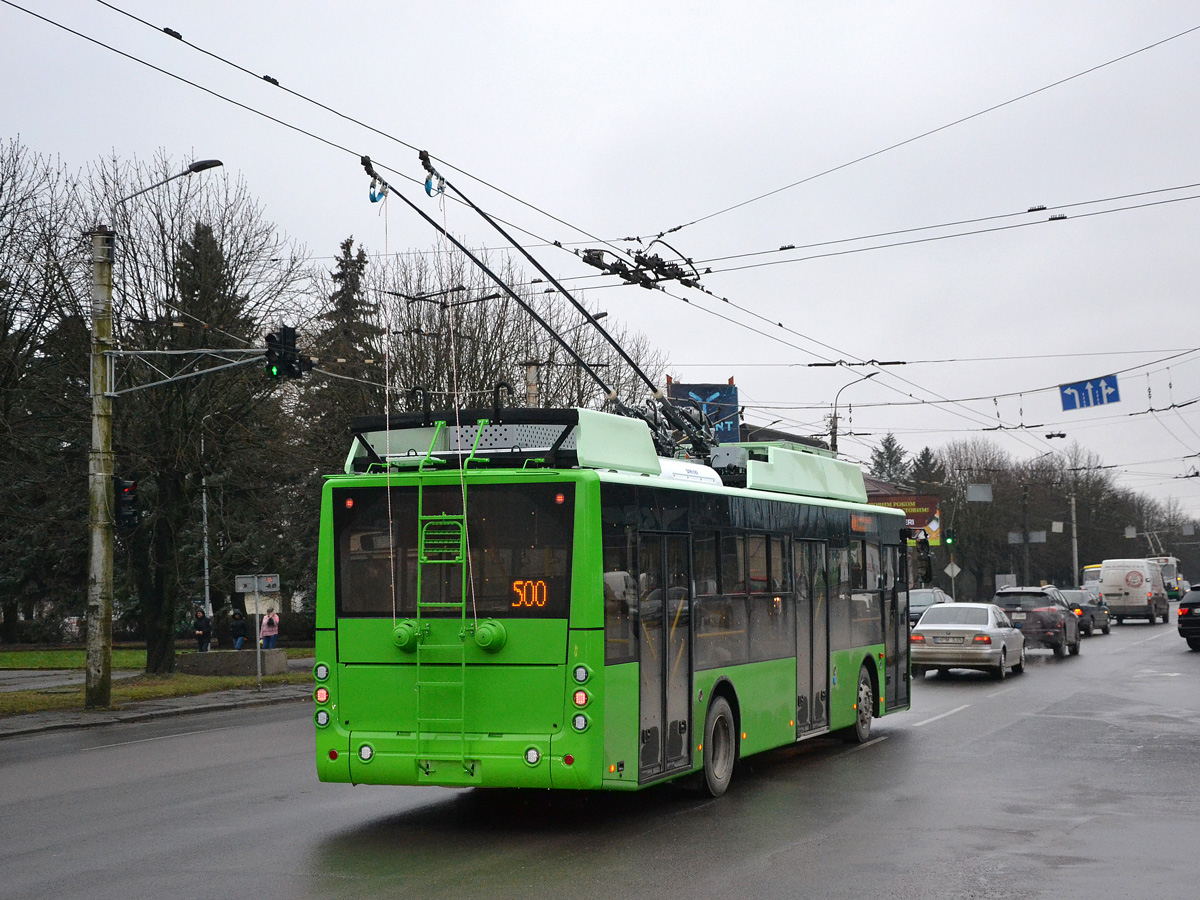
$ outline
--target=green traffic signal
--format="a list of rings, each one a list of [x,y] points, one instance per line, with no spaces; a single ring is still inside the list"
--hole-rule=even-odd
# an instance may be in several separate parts
[[[956,536],[954,530],[947,530],[944,539],[944,543],[949,546],[955,543]]]

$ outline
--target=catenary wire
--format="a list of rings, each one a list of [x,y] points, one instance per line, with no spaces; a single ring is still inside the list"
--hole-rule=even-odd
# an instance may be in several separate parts
[[[791,183],[668,229],[661,234],[665,235],[716,217],[881,155],[971,120],[982,116],[1067,83],[1200,30],[1200,24],[1074,74],[919,134]]]

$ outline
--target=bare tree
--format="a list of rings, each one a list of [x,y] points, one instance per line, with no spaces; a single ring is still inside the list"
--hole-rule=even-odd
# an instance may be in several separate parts
[[[87,333],[75,285],[82,261],[73,181],[60,164],[32,153],[14,139],[0,146],[0,476],[0,560],[0,607],[3,611],[2,639],[18,640],[18,611],[26,626],[25,638],[58,637],[56,624],[64,613],[82,611],[85,556],[87,418],[83,403],[87,387]]]

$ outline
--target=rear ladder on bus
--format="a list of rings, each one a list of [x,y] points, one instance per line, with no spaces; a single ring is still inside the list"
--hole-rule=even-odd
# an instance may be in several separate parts
[[[465,722],[466,642],[470,633],[467,620],[468,563],[465,483],[461,514],[440,512],[427,515],[425,507],[425,485],[421,483],[418,490],[417,628],[419,637],[416,648],[416,736],[418,764],[428,775],[432,762],[459,763],[469,775],[474,775],[474,763],[467,760]],[[460,616],[456,639],[441,638],[442,643],[429,640],[435,630],[426,615],[434,622],[448,623],[442,613],[456,610]],[[438,592],[428,599],[426,588],[427,579],[448,587],[442,566],[457,566],[459,574],[457,595]],[[424,472],[429,464],[442,461],[433,457],[433,447],[446,423],[438,422],[430,449],[418,470]],[[462,464],[463,469],[477,459],[475,452],[487,421],[480,420],[471,454]],[[446,636],[450,629],[435,629]]]

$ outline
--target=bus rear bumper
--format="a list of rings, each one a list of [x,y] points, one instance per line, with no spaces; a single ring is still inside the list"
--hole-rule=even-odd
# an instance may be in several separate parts
[[[588,765],[587,747],[577,747],[574,753],[557,751],[555,735],[499,735],[467,734],[464,742],[459,735],[422,735],[419,748],[415,733],[341,731],[328,734],[328,742],[318,737],[317,764],[319,780],[360,784],[423,785],[454,787],[600,788],[601,777],[595,765]],[[331,759],[329,750],[337,751],[337,759]]]

